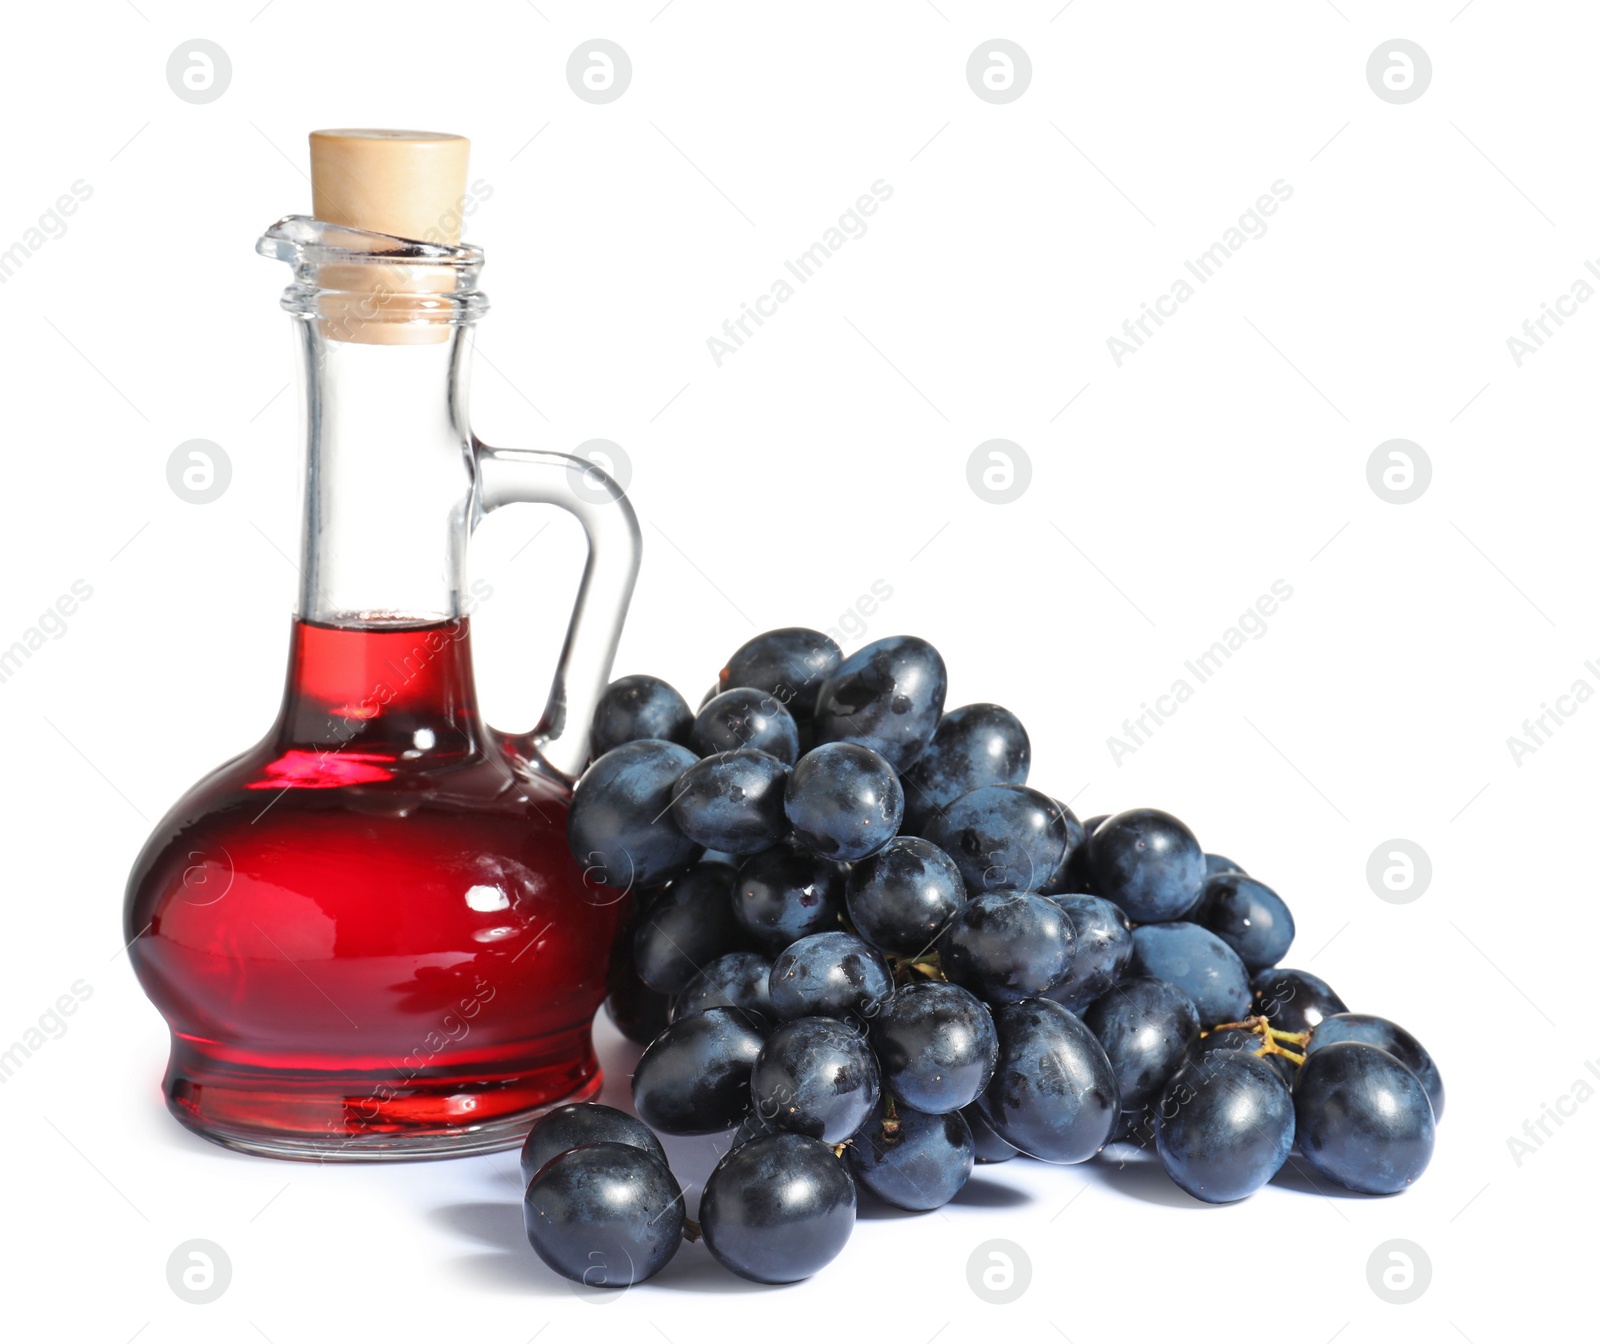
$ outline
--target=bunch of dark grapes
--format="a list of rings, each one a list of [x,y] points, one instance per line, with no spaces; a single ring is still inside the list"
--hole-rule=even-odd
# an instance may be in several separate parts
[[[958,1195],[975,1165],[1026,1155],[1052,1163],[1083,1163],[1116,1143],[1149,1148],[1177,1185],[1204,1202],[1238,1201],[1269,1181],[1297,1149],[1313,1177],[1374,1195],[1402,1191],[1427,1168],[1444,1097],[1437,1068],[1417,1039],[1387,1019],[1351,1012],[1323,980],[1281,966],[1295,934],[1286,902],[1163,810],[1137,809],[1081,822],[1067,806],[1028,784],[1031,744],[1017,716],[992,703],[945,711],[946,669],[937,649],[915,636],[879,639],[846,659],[826,635],[794,627],[761,635],[735,652],[697,713],[664,681],[636,675],[612,684],[593,721],[594,759],[573,794],[568,841],[592,880],[628,893],[635,904],[614,957],[607,1009],[622,1032],[646,1046],[632,1079],[637,1119],[601,1106],[567,1107],[538,1122],[524,1152],[528,1237],[553,1269],[586,1282],[635,1283],[664,1266],[684,1237],[702,1237],[717,1260],[745,1278],[778,1284],[809,1276],[839,1254],[854,1224],[858,1190],[902,1210],[932,1210]],[[723,1135],[727,1143],[691,1221],[654,1132]]]

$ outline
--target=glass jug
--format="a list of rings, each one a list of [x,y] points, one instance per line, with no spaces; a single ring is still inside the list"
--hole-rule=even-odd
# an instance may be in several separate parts
[[[295,216],[269,229],[257,249],[294,267],[282,304],[295,318],[306,440],[302,575],[282,708],[265,739],[191,788],[154,830],[128,879],[124,930],[136,975],[172,1030],[166,1101],[184,1125],[228,1147],[280,1157],[361,1160],[457,1155],[517,1145],[538,1110],[595,1096],[601,1084],[589,1024],[604,995],[608,949],[624,911],[620,894],[587,882],[564,839],[571,780],[584,763],[592,709],[605,684],[639,564],[640,534],[630,502],[604,472],[560,453],[486,448],[466,425],[469,332],[487,305],[475,287],[483,256],[475,247],[412,240]],[[506,736],[484,725],[476,705],[469,637],[471,594],[464,571],[468,537],[484,514],[512,502],[551,502],[577,515],[590,550],[546,712],[532,733]]]

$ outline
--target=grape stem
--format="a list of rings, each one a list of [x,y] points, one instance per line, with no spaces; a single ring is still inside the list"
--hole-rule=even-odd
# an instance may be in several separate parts
[[[881,1123],[881,1131],[886,1143],[893,1143],[898,1141],[900,1134],[900,1123],[893,1097],[885,1093],[885,1116]]]
[[[896,987],[921,980],[942,982],[946,979],[937,951],[918,954],[913,957],[889,957]]]
[[[1297,1066],[1304,1064],[1306,1058],[1302,1048],[1310,1042],[1310,1032],[1290,1032],[1273,1027],[1265,1016],[1253,1015],[1241,1021],[1220,1024],[1201,1034],[1205,1037],[1217,1031],[1238,1029],[1258,1034],[1262,1037],[1261,1045],[1251,1052],[1260,1058],[1275,1054],[1285,1057]],[[1302,1047],[1299,1051],[1285,1048],[1285,1043]]]
[[[701,1225],[697,1220],[686,1217],[684,1221],[684,1238],[686,1242],[693,1243],[699,1241],[702,1235]]]

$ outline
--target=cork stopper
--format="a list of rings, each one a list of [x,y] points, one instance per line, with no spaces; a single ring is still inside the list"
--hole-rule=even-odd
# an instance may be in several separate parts
[[[309,136],[314,218],[325,222],[430,243],[456,246],[460,239],[470,143],[464,136],[437,132],[379,129],[337,129],[314,131]],[[448,323],[417,320],[411,295],[450,292],[455,277],[446,267],[383,267],[381,277],[365,267],[326,267],[320,281],[327,289],[340,292],[343,302],[330,299],[324,331],[330,338],[369,344],[415,344],[443,342],[449,335]],[[395,315],[403,305],[410,317],[397,321]]]
[[[314,217],[323,221],[415,240],[453,245],[460,241],[460,205],[466,193],[469,141],[458,135],[419,131],[371,129],[316,130],[309,135]]]

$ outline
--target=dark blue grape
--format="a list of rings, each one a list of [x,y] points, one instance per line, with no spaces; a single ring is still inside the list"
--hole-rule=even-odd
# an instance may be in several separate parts
[[[1310,1043],[1304,1048],[1308,1055],[1340,1040],[1352,1040],[1375,1046],[1391,1054],[1416,1075],[1427,1093],[1436,1121],[1442,1119],[1444,1091],[1441,1075],[1431,1056],[1418,1040],[1402,1027],[1384,1018],[1373,1015],[1343,1012],[1326,1016],[1312,1029]]]
[[[829,1018],[805,1017],[782,1024],[771,1033],[761,1051],[750,1079],[751,1098],[757,1114],[776,1127],[834,1144],[845,1141],[861,1127],[877,1102],[880,1090],[878,1065],[863,1036],[854,1028]]]
[[[1222,1052],[1242,1052],[1260,1058],[1274,1070],[1287,1086],[1292,1086],[1297,1072],[1297,1065],[1281,1052],[1261,1053],[1264,1036],[1246,1028],[1228,1028],[1209,1032],[1200,1043],[1199,1051],[1202,1056]],[[1298,1051],[1298,1047],[1289,1045],[1284,1048]]]
[[[783,804],[790,768],[775,757],[757,750],[737,750],[701,759],[683,773],[674,795],[671,814],[682,832],[700,845],[737,855],[749,855],[771,847],[788,833],[789,827]]]
[[[845,901],[851,921],[863,939],[881,951],[902,957],[915,958],[928,950],[941,929],[966,901],[965,887],[956,863],[944,852],[926,840],[901,835],[889,841],[882,849],[851,867]]]
[[[845,742],[868,747],[882,755],[896,771],[905,771],[923,751],[935,733],[943,708],[947,685],[946,667],[936,648],[915,636],[896,636],[874,641],[842,661],[819,687],[814,718],[820,743]]]
[[[1133,930],[1134,952],[1130,968],[1137,974],[1169,981],[1191,997],[1204,1027],[1242,1020],[1252,1007],[1249,974],[1234,950],[1208,930],[1185,921],[1140,925]]]
[[[807,1278],[834,1260],[853,1231],[856,1211],[856,1188],[844,1165],[825,1144],[798,1134],[784,1133],[754,1139],[727,1153],[708,1178],[699,1208],[699,1221],[708,1249],[719,1262],[741,1277],[763,1283],[787,1283]]]
[[[748,935],[763,950],[772,956],[800,937],[836,927],[843,904],[846,870],[844,865],[819,856],[796,842],[788,841],[747,859],[740,869],[733,897],[735,916]]]
[[[1249,970],[1254,971],[1277,964],[1288,951],[1295,933],[1295,924],[1287,904],[1267,885],[1240,873],[1232,872],[1209,877],[1204,885],[1200,902],[1191,917],[1209,929],[1235,950]]]
[[[639,978],[649,987],[665,995],[679,994],[709,961],[745,945],[745,935],[734,917],[731,898],[737,871],[726,864],[702,862],[671,884],[639,917],[633,937],[634,965]]]
[[[606,1015],[624,1037],[637,1044],[647,1044],[667,1026],[671,1019],[671,999],[649,989],[634,977],[630,986],[609,987],[605,1003]]]
[[[883,959],[860,938],[845,931],[831,931],[806,936],[789,945],[774,961],[769,984],[769,997],[778,1018],[785,1020],[807,1016],[871,1018],[894,990],[892,975]]]
[[[592,722],[591,739],[593,755],[598,757],[625,743],[651,738],[686,744],[693,717],[685,700],[677,690],[661,679],[646,675],[630,675],[611,682],[597,705]]]
[[[898,1101],[928,1114],[945,1114],[975,1102],[990,1082],[998,1056],[998,1041],[990,1011],[974,995],[956,985],[925,981],[906,984],[896,991],[871,1022],[870,1037],[881,1066],[885,1089]]]
[[[715,1007],[731,1007],[757,1012],[769,1020],[777,1019],[769,994],[771,962],[756,952],[733,951],[709,961],[673,1001],[670,1012],[671,1021],[677,1021]]]
[[[1080,1019],[1055,1002],[1033,999],[998,1007],[993,1016],[1000,1047],[997,1068],[979,1103],[986,1119],[1001,1137],[1024,1153],[1053,1163],[1077,1163],[1091,1157],[1105,1145],[1120,1111],[1115,1075],[1100,1043]]]
[[[848,861],[868,857],[894,837],[902,820],[904,800],[901,784],[891,765],[874,751],[862,746],[838,742],[822,745],[807,753],[794,768],[788,782],[785,805],[796,836],[816,853],[835,860]]]
[[[890,1116],[882,1102],[851,1142],[844,1155],[856,1181],[890,1206],[913,1211],[933,1210],[949,1202],[964,1187],[971,1174],[975,1158],[974,1138],[960,1112],[932,1116],[901,1106]]]
[[[1150,978],[1135,978],[1123,982],[1091,1006],[1082,1018],[1105,1050],[1116,1077],[1122,1109],[1138,1109],[1157,1097],[1198,1048],[1201,1022],[1188,994],[1166,981]]]
[[[1085,838],[1093,834],[1100,824],[1109,819],[1109,814],[1098,814],[1086,820],[1083,824],[1084,826]]]
[[[568,815],[567,836],[571,852],[589,880],[622,890],[667,880],[690,867],[702,854],[702,846],[683,834],[670,812],[679,777],[697,760],[685,747],[659,740],[629,742],[609,752],[591,764],[576,784]]]
[[[1308,1055],[1293,1089],[1300,1152],[1317,1172],[1347,1189],[1368,1194],[1392,1194],[1404,1189],[1422,1175],[1432,1157],[1435,1138],[1435,1117],[1424,1086],[1410,1069],[1385,1050],[1352,1039],[1329,1044]]]
[[[1187,1069],[1169,1084],[1161,1099],[1155,1126],[1156,1146],[1162,1165],[1176,1183],[1194,1197],[1210,1203],[1224,1203],[1244,1198],[1267,1183],[1283,1165],[1295,1140],[1296,1112],[1288,1087],[1262,1059],[1236,1052],[1210,1055],[1206,1067]]]
[[[668,1025],[670,998],[651,989],[639,978],[634,962],[634,934],[642,915],[635,913],[622,925],[613,941],[606,979],[606,1012],[621,1033],[628,1039],[642,1045],[654,1039]]]
[[[1111,816],[1098,827],[1088,842],[1088,861],[1096,893],[1116,902],[1135,923],[1153,923],[1178,919],[1196,904],[1205,878],[1205,858],[1192,832],[1178,819],[1157,809],[1134,809]]]
[[[1258,971],[1251,980],[1255,1012],[1268,1018],[1273,1026],[1283,1031],[1302,1032],[1312,1030],[1324,1017],[1348,1011],[1347,1006],[1324,980],[1308,972],[1278,967]]]
[[[1075,857],[1086,853],[1085,839],[1086,835],[1081,822],[1063,803],[1054,802],[1063,815],[1066,833],[1066,847],[1064,855],[1054,871],[1038,888],[1040,894],[1050,896],[1066,894],[1094,894],[1078,892],[1076,874],[1086,867],[1086,862],[1075,862]]]
[[[770,631],[751,639],[731,656],[720,674],[718,689],[724,692],[736,688],[752,688],[770,695],[788,709],[798,724],[811,721],[820,685],[839,664],[843,656],[837,644],[825,634],[807,628],[795,627]]]
[[[906,829],[919,833],[933,813],[978,788],[994,784],[1025,784],[1032,754],[1028,736],[1019,718],[999,705],[981,703],[960,707],[942,716],[930,742],[905,773]]]
[[[546,1164],[532,1180],[524,1195],[524,1220],[528,1240],[543,1261],[559,1274],[590,1287],[624,1288],[652,1277],[670,1261],[683,1241],[685,1211],[681,1187],[663,1162],[640,1148],[618,1143],[603,1142],[570,1150]]]
[[[674,1135],[717,1133],[736,1125],[750,1106],[750,1076],[766,1035],[766,1023],[756,1014],[735,1008],[712,1008],[676,1021],[651,1043],[637,1062],[632,1081],[632,1096],[637,1113],[656,1130]]]
[[[998,1135],[983,1116],[980,1106],[974,1103],[959,1111],[966,1122],[973,1140],[976,1162],[984,1164],[992,1164],[1009,1160],[1017,1155],[1017,1149]]]
[[[1020,892],[980,892],[959,909],[936,942],[941,963],[947,978],[992,1004],[1010,1002],[1041,995],[1066,977],[1074,960],[1075,934],[1064,910],[1049,898]]]
[[[1244,874],[1244,869],[1239,864],[1221,855],[1206,853],[1204,857],[1206,878],[1222,873],[1231,873]]]
[[[664,1166],[668,1165],[667,1155],[653,1132],[642,1121],[615,1108],[594,1103],[583,1103],[559,1107],[542,1115],[534,1124],[521,1150],[520,1162],[524,1183],[529,1182],[548,1161],[573,1148],[600,1143],[619,1143],[641,1149],[652,1155]]]
[[[1077,836],[1069,835],[1071,845],[1064,860],[1055,873],[1040,888],[1042,893],[1054,896],[1065,895],[1099,895],[1088,859],[1089,849],[1086,840],[1089,830],[1081,827]]]
[[[753,688],[741,687],[721,693],[701,708],[689,733],[687,745],[701,757],[744,749],[760,750],[792,766],[799,757],[799,737],[795,722],[788,710],[768,693]]]
[[[1058,1002],[1080,1016],[1089,1005],[1107,992],[1125,976],[1133,951],[1132,931],[1126,915],[1113,902],[1091,895],[1063,895],[1050,897],[1065,912],[1075,934],[1075,951],[1067,976],[1045,992],[1045,996]]]
[[[924,829],[925,838],[946,851],[957,862],[969,893],[997,890],[1041,892],[1061,870],[1082,829],[1065,806],[1026,785],[990,785],[960,797],[931,819]]]

